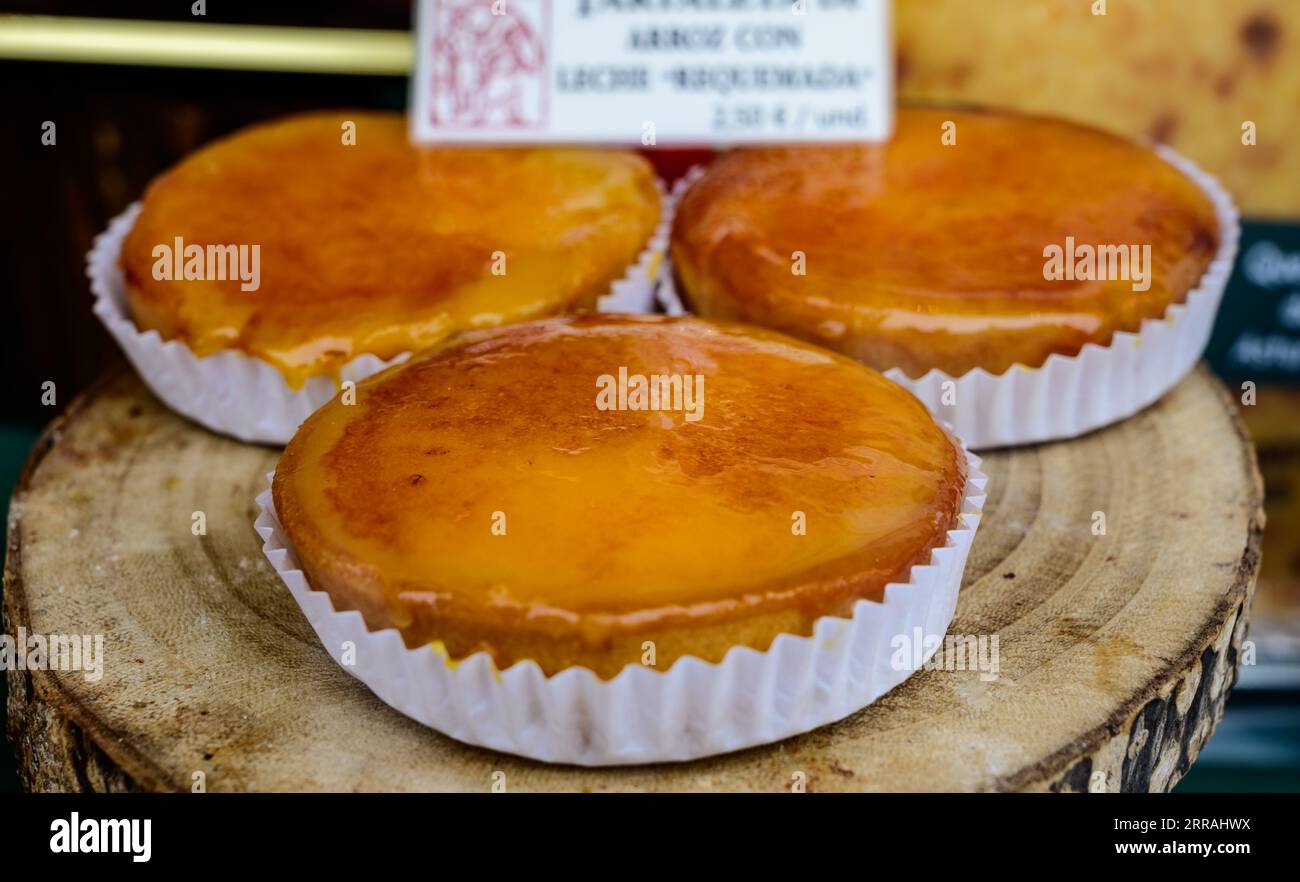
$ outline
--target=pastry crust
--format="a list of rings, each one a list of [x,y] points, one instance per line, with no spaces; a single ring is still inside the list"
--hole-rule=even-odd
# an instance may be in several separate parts
[[[935,367],[957,377],[977,367],[998,375],[1012,366],[1040,367],[1051,354],[1076,355],[1088,342],[1108,346],[1116,330],[1139,331],[1142,320],[1159,318],[1197,285],[1217,250],[1220,234],[1213,204],[1196,184],[1144,146],[1063,121],[1004,114],[901,108],[894,139],[882,145],[736,150],[716,160],[680,200],[670,245],[681,296],[700,315],[744,320],[772,327],[862,360],[875,369],[900,368],[916,379]],[[1054,280],[1045,279],[1046,248],[1076,246],[1150,246],[1150,287],[1143,291],[1139,279]],[[942,142],[946,122],[954,123],[955,145]]]
[[[431,345],[456,331],[545,316],[593,304],[637,259],[659,220],[659,198],[650,164],[633,153],[583,149],[415,149],[409,144],[402,114],[344,111],[300,115],[252,127],[206,146],[154,181],[145,195],[143,209],[124,242],[121,259],[132,314],[140,327],[183,342],[200,357],[231,348],[277,365],[294,389],[314,375],[331,375],[363,352],[386,359]],[[260,288],[243,291],[240,279],[155,279],[159,245],[173,248],[178,237],[184,246],[259,245]],[[343,144],[345,120],[355,124],[355,144]]]
[[[886,583],[908,581],[912,565],[928,562],[960,515],[966,479],[966,458],[915,397],[857,362],[766,330],[687,318],[578,315],[463,334],[359,384],[353,406],[337,398],[306,420],[281,457],[272,486],[277,514],[312,587],[329,593],[337,609],[359,609],[370,629],[397,628],[409,647],[438,642],[452,659],[487,650],[500,668],[531,659],[549,674],[580,665],[605,678],[644,660],[652,642],[655,667],[665,670],[685,654],[716,662],[734,645],[765,650],[778,633],[808,634],[820,616],[849,616],[857,599],[880,600]],[[688,420],[688,411],[600,409],[598,377],[617,374],[622,366],[632,375],[704,376],[701,418]]]

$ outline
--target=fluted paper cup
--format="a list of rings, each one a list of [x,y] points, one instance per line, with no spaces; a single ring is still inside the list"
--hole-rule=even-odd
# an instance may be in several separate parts
[[[685,656],[663,671],[632,664],[607,681],[588,669],[574,666],[548,677],[534,661],[522,661],[501,672],[484,651],[453,662],[431,645],[409,649],[396,629],[369,631],[359,611],[337,611],[327,593],[312,589],[279,522],[269,488],[259,495],[255,528],[263,540],[263,552],[291,592],[331,656],[392,708],[459,741],[547,762],[599,766],[688,760],[772,742],[839,720],[863,708],[904,681],[914,670],[892,663],[893,640],[917,633],[942,638],[952,620],[968,554],[984,507],[986,478],[979,470],[980,459],[961,447],[969,466],[960,514],[943,547],[934,549],[928,564],[912,566],[908,582],[887,584],[882,601],[858,600],[850,618],[826,616],[816,622],[811,636],[778,635],[766,652],[736,646],[717,664]],[[921,659],[926,662],[935,650],[928,648]]]

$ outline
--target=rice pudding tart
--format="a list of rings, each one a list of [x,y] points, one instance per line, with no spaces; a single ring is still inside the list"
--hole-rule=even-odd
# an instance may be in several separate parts
[[[1117,331],[1137,332],[1145,319],[1158,319],[1196,287],[1218,250],[1221,235],[1214,205],[1198,184],[1146,146],[1069,122],[1000,113],[902,108],[893,140],[876,145],[740,149],[717,158],[683,196],[675,215],[670,250],[679,295],[688,309],[702,316],[741,320],[771,327],[851,356],[878,370],[898,368],[915,379],[936,368],[956,378],[976,368],[1000,375],[1016,364],[1038,368],[1054,353],[1073,357],[1089,342],[1107,347]]]
[[[409,648],[433,644],[453,661],[483,650],[500,669],[531,659],[549,675],[579,665],[608,678],[648,657],[662,671],[686,655],[717,663],[734,646],[766,650],[778,634],[808,635],[821,616],[849,616],[858,600],[879,601],[887,584],[908,581],[911,567],[927,562],[959,522],[967,475],[966,454],[910,393],[854,360],[769,330],[692,318],[586,314],[463,333],[358,384],[352,404],[338,396],[305,421],[283,453],[273,479],[274,508],[312,589],[328,592],[337,610],[359,610],[370,630],[396,628]]]
[[[248,128],[198,150],[150,184],[139,215],[124,241],[120,259],[130,311],[139,328],[185,344],[200,358],[231,349],[276,365],[294,390],[316,375],[335,376],[346,363],[365,352],[386,360],[431,345],[460,330],[524,321],[593,305],[637,261],[659,219],[659,195],[650,165],[634,153],[591,149],[419,149],[408,143],[405,117],[398,113],[344,111],[298,115]]]

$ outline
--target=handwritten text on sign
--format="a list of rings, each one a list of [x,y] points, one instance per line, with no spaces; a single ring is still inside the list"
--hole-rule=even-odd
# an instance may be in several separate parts
[[[886,139],[892,130],[892,63],[888,0],[419,0],[416,74],[412,87],[412,136],[419,142],[597,142],[648,145]]]

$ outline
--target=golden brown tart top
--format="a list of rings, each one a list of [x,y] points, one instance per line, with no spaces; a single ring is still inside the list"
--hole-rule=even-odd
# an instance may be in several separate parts
[[[1218,247],[1220,233],[1214,206],[1195,183],[1148,148],[1092,129],[1057,120],[952,110],[901,109],[894,139],[879,145],[736,150],[716,160],[679,203],[670,248],[684,300],[698,314],[753,321],[851,355],[880,370],[899,367],[915,378],[936,367],[956,377],[978,366],[997,374],[1017,363],[1038,367],[1053,353],[1076,355],[1089,341],[1107,346],[1116,330],[1137,331],[1145,318],[1158,318],[1197,285]],[[1046,280],[1045,248],[1066,245],[1068,236],[1078,245],[1151,245],[1150,288],[1135,292],[1133,280]],[[945,122],[954,122],[955,144],[944,144]]]
[[[246,129],[203,148],[154,181],[146,193],[143,210],[124,242],[121,260],[136,323],[187,344],[200,357],[231,348],[276,364],[295,388],[316,374],[331,374],[357,355],[369,353],[385,358],[428,346],[455,331],[554,314],[576,305],[593,305],[639,256],[658,220],[658,196],[651,167],[636,154],[586,149],[416,149],[409,144],[402,114],[347,111],[296,116]],[[154,278],[157,245],[172,247],[178,237],[184,245],[260,245],[260,288],[241,291],[241,281],[161,280]],[[355,145],[344,144],[344,121],[355,123]]]
[[[732,645],[766,649],[778,633],[808,634],[822,615],[847,615],[858,598],[880,599],[886,583],[908,580],[911,565],[927,562],[961,512],[967,462],[960,451],[911,394],[856,362],[766,330],[694,319],[582,315],[464,334],[358,385],[353,406],[337,397],[305,422],[284,452],[273,481],[276,510],[312,587],[329,592],[337,608],[360,610],[370,628],[397,627],[410,647],[439,641],[452,659],[486,649],[501,667],[532,658],[548,673],[579,664],[607,677],[642,659],[645,641],[654,641],[660,670],[685,654],[717,662]],[[623,410],[598,408],[599,377],[618,376],[620,367],[635,375],[703,376],[701,410]]]

